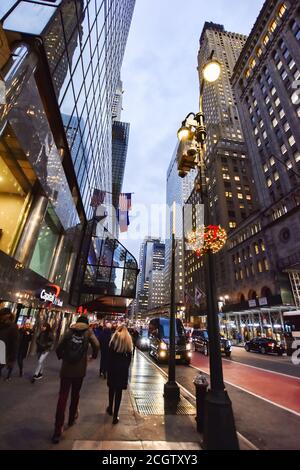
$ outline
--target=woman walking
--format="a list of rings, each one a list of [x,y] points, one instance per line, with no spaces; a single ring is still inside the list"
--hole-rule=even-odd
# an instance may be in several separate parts
[[[111,416],[113,416],[113,424],[117,424],[119,421],[118,415],[122,397],[122,391],[127,389],[130,363],[131,362],[133,347],[132,339],[125,326],[121,326],[116,331],[112,337],[109,347],[108,366],[108,378],[107,382],[109,389],[109,405],[106,411]]]
[[[54,336],[49,323],[46,323],[42,325],[41,331],[36,340],[37,348],[38,360],[38,364],[33,377],[32,378],[32,384],[37,380],[41,379],[43,376],[43,369],[44,363],[53,345],[54,341]]]

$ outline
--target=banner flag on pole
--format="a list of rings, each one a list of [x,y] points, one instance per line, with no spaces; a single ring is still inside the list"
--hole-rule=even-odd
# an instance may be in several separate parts
[[[131,198],[132,194],[130,193],[121,193],[119,197],[119,208],[117,212],[117,217],[119,224],[121,233],[127,232],[128,231],[128,227],[130,224],[129,216],[129,212],[132,208],[132,200]]]

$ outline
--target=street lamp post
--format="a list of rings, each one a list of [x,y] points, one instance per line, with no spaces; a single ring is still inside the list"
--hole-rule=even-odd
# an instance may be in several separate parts
[[[206,450],[235,450],[239,449],[231,401],[225,388],[223,376],[222,361],[220,347],[220,331],[218,313],[218,305],[216,293],[214,269],[214,260],[212,251],[208,250],[204,256],[205,266],[205,279],[207,303],[207,315],[209,342],[210,380],[210,388],[206,395],[205,404],[204,439],[203,443]],[[190,113],[187,117],[178,133],[179,140],[183,141],[192,139],[197,142],[198,156],[198,162],[196,162],[198,169],[198,177],[200,185],[201,202],[204,206],[204,215],[205,225],[210,225],[210,212],[207,187],[204,157],[205,144],[207,136],[203,110],[203,94],[205,83],[208,82],[212,83],[218,80],[221,73],[221,64],[211,57],[202,72],[202,77],[200,89],[199,110],[198,114]],[[189,162],[186,168],[183,164],[179,169],[181,177],[185,176],[189,171]],[[192,115],[194,119],[189,125],[189,120]]]
[[[171,268],[170,305],[170,324],[169,351],[168,374],[168,381],[164,387],[164,398],[170,402],[178,402],[180,398],[180,389],[176,381],[176,314],[175,291],[175,265],[176,243],[175,237],[176,233],[176,205],[174,202],[173,206],[172,219],[173,219],[172,230],[172,241]]]

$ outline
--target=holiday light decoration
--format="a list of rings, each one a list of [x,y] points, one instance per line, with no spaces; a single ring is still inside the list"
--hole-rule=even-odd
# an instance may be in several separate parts
[[[187,238],[187,243],[191,250],[195,252],[198,257],[202,256],[209,252],[214,254],[218,252],[225,246],[227,239],[227,235],[226,230],[219,226],[210,225],[208,226],[203,226],[196,230],[190,233]]]

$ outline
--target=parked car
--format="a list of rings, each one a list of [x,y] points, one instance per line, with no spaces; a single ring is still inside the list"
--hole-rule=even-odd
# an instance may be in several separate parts
[[[150,343],[150,341],[148,337],[148,330],[143,330],[139,332],[139,336],[136,343],[137,348],[141,350],[142,351],[149,351]]]
[[[194,330],[192,336],[192,338],[195,350],[200,352],[207,356],[209,355],[209,338],[207,330]],[[226,357],[230,358],[231,356],[232,349],[232,345],[230,341],[222,337],[220,337],[220,345],[221,353],[225,355]]]
[[[169,318],[159,317],[161,318],[152,319],[149,324],[149,331],[148,333],[150,342],[149,349],[149,354],[159,362],[167,362],[169,358],[169,352],[170,322]],[[192,357],[192,346],[186,337],[183,324],[181,320],[177,319],[176,322],[175,341],[176,345],[176,361],[183,361],[189,365]]]
[[[277,354],[280,356],[284,355],[285,350],[282,344],[279,343],[272,338],[265,338],[257,337],[245,343],[245,350],[248,352],[258,352],[262,354]]]

